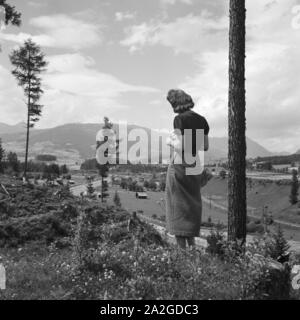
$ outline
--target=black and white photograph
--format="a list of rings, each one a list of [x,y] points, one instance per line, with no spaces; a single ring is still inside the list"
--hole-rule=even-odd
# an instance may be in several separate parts
[[[93,316],[86,319],[170,315],[200,316],[204,300],[300,300],[300,12],[300,0],[0,0],[0,305],[12,300],[92,301]]]

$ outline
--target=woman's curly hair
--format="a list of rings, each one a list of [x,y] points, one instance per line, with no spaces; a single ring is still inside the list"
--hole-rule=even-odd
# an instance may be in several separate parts
[[[179,112],[177,113],[183,112],[190,109],[194,107],[194,103],[190,95],[187,94],[187,93],[180,89],[172,89],[168,92],[167,99],[170,103],[172,106],[174,110],[174,112]]]

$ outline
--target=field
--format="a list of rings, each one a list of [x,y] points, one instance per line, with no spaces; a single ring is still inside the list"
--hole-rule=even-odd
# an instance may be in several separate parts
[[[129,212],[135,211],[137,212],[142,211],[145,216],[151,217],[155,214],[157,217],[161,217],[165,216],[165,206],[164,201],[165,197],[165,193],[160,191],[157,192],[147,191],[148,199],[137,199],[134,192],[132,192],[115,187],[111,192],[112,196],[116,189],[120,196],[122,204]],[[219,223],[227,224],[227,216],[224,211],[218,209],[210,206],[205,203],[203,203],[202,221],[207,221],[210,217],[214,223]]]
[[[208,183],[208,185],[202,190],[202,194],[208,199],[212,198],[212,202],[210,205],[210,201],[202,201],[203,208],[202,213],[202,221],[207,222],[209,218],[214,223],[220,223],[227,225],[228,218],[226,208],[221,209],[215,206],[215,203],[225,207],[227,206],[227,181],[215,178]],[[148,199],[137,199],[134,192],[127,191],[115,186],[111,191],[110,201],[112,201],[113,195],[116,189],[118,191],[123,207],[130,212],[136,211],[142,213],[146,216],[152,218],[154,214],[158,217],[165,216],[164,198],[166,193],[162,192],[155,192],[147,191]],[[285,201],[288,202],[288,194],[289,186],[278,186],[275,184],[271,184],[271,187],[257,186],[248,193],[248,203],[249,213],[261,218],[261,206],[269,204],[270,198],[275,198],[274,205],[278,203],[280,208],[284,207],[281,202]],[[270,212],[272,211],[274,218],[279,218],[286,221],[295,222],[300,222],[300,215],[295,215],[294,213],[284,209],[281,211],[275,207],[273,212],[270,205],[269,206]],[[300,228],[294,228],[286,226],[282,226],[287,239],[296,241],[300,241]],[[279,198],[276,197],[276,192],[279,188]],[[293,218],[284,215],[287,211]],[[270,230],[275,230],[276,226],[270,226]],[[253,206],[257,204],[257,208]],[[266,195],[267,190],[269,193]],[[289,208],[291,206],[287,204]]]
[[[268,213],[272,214],[274,218],[288,222],[300,224],[300,208],[291,205],[289,201],[290,185],[280,185],[273,181],[265,182],[267,181],[252,180],[252,187],[248,183],[247,190],[247,196],[248,212],[261,218],[262,212],[262,208],[268,206]],[[202,194],[208,198],[212,198],[215,202],[227,207],[227,179],[222,180],[216,177],[209,182],[209,184],[202,190]]]

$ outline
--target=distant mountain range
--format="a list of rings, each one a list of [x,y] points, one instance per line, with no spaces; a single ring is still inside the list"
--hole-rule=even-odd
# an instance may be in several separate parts
[[[23,122],[18,123],[15,125],[10,125],[3,123],[0,122],[0,135],[4,134],[15,133],[21,132],[25,130],[26,126],[27,125]]]
[[[96,134],[101,127],[101,124],[72,123],[48,129],[35,129],[31,131],[30,138],[30,155],[32,158],[39,154],[52,154],[57,156],[59,162],[70,163],[79,163],[86,159],[94,157],[95,153],[95,138]],[[25,125],[22,123],[12,126],[0,123],[0,137],[6,150],[16,152],[21,159],[24,155],[25,135]],[[220,138],[210,137],[210,149],[206,154],[206,161],[208,161],[227,158],[228,139],[226,137]],[[247,138],[247,157],[251,158],[271,156],[275,155],[251,139]],[[147,131],[148,137],[151,136],[149,128],[141,127],[134,125],[128,125],[128,130],[142,128]],[[163,141],[167,136],[166,132],[162,136]],[[163,154],[163,159],[167,156]]]

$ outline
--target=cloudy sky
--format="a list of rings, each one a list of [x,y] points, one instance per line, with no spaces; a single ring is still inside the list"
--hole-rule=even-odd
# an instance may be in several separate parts
[[[170,88],[183,88],[193,96],[196,103],[195,110],[205,116],[210,124],[212,136],[225,136],[227,132],[228,51],[228,0],[31,0],[8,0],[23,13],[21,28],[9,27],[1,31],[0,38],[2,49],[0,56],[0,121],[12,124],[25,120],[26,115],[23,95],[14,78],[10,75],[11,67],[8,56],[12,49],[22,44],[24,40],[30,37],[41,46],[49,62],[48,70],[43,79],[45,93],[42,100],[44,105],[43,116],[37,126],[41,128],[51,127],[69,122],[100,122],[105,115],[115,121],[125,121],[157,129],[169,129],[172,125],[172,111],[165,97]],[[285,151],[293,152],[300,148],[300,0],[247,0],[247,135],[273,152]]]

